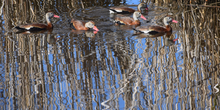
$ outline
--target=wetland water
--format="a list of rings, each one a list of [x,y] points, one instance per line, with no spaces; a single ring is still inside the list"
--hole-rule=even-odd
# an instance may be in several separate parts
[[[161,21],[164,16],[171,12],[173,18],[179,22],[176,24],[171,24],[173,31],[171,38],[179,38],[175,43],[171,42],[163,36],[154,38],[140,38],[133,35],[133,31],[130,27],[124,26],[115,26],[110,19],[108,10],[108,6],[128,5],[136,10],[137,5],[141,1],[131,0],[122,2],[117,0],[113,1],[100,0],[96,1],[82,0],[83,1],[61,0],[46,1],[42,0],[1,0],[0,7],[0,70],[0,110],[27,109],[67,109],[71,110],[76,109],[116,109],[120,110],[127,109],[151,109],[155,110],[164,109],[170,110],[183,109],[220,109],[219,85],[220,65],[220,49],[219,22],[220,18],[219,13],[219,4],[213,3],[208,6],[187,5],[187,3],[175,2],[165,3],[157,0],[147,1],[149,10],[144,16],[148,19],[145,21],[141,20],[142,25],[147,25],[151,24],[164,25]],[[45,15],[48,11],[52,11],[61,18],[53,18],[52,21],[54,28],[52,32],[35,33],[27,34],[16,34],[12,27],[22,24],[36,22],[45,23]],[[100,31],[95,34],[90,31],[74,31],[70,29],[70,18],[88,21],[93,20]]]

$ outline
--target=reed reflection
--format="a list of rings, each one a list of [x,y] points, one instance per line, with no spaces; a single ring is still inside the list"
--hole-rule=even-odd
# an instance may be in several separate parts
[[[146,2],[150,5],[147,17],[152,18],[149,22],[163,24],[159,20],[170,12],[174,13],[173,17],[180,22],[172,25],[173,32],[171,38],[178,38],[178,42],[167,40],[166,36],[153,38],[145,38],[137,39],[132,36],[133,32],[132,28],[125,27],[119,28],[109,22],[109,14],[105,7],[110,5],[111,1],[77,1],[73,2],[68,0],[58,1],[40,1],[39,2],[33,1],[14,2],[10,1],[4,1],[3,9],[5,10],[0,21],[0,26],[2,31],[0,39],[1,56],[0,62],[2,71],[1,76],[1,101],[6,103],[0,103],[2,108],[11,109],[78,109],[159,109],[179,109],[177,108],[190,109],[219,108],[218,93],[217,94],[219,79],[219,48],[218,29],[219,9],[212,6],[219,4],[209,4],[213,7],[186,4],[180,1],[167,5],[168,2],[152,1]],[[59,20],[53,19],[54,28],[52,32],[47,31],[42,33],[20,34],[16,34],[10,30],[18,24],[37,22],[45,23],[44,18],[45,14],[49,9],[60,16]],[[94,20],[100,31],[96,33],[89,31],[72,32],[66,19],[74,17],[84,20]],[[121,1],[114,1],[113,4],[118,7]],[[106,10],[107,14],[100,15],[99,12],[105,12]],[[148,25],[143,21],[141,25]],[[96,11],[102,9],[102,5],[104,8],[100,11]],[[95,10],[97,13],[91,13]]]

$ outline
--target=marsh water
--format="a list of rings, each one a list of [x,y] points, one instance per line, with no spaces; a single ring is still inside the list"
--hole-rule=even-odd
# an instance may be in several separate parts
[[[145,1],[148,5],[149,10],[144,15],[148,21],[141,20],[141,25],[159,25],[163,26],[162,18],[168,14],[172,14],[172,18],[179,22],[176,24],[171,24],[173,31],[171,38],[167,39],[163,36],[152,38],[134,36],[132,28],[127,26],[115,26],[110,18],[108,10],[109,6],[115,6],[124,5],[136,9],[138,4],[143,1],[131,0],[126,1],[114,0],[98,0],[94,1],[84,0],[72,1],[74,0],[53,0],[49,1],[41,0],[1,0],[0,7],[0,95],[0,110],[15,110],[20,109],[29,110],[40,109],[57,110],[61,109],[66,110],[80,109],[84,110],[97,109],[112,109],[121,110],[126,109],[137,110],[148,109],[157,110],[162,109],[166,110],[187,109],[220,109],[219,88],[220,76],[220,39],[219,32],[220,26],[219,3],[200,4],[198,5],[179,2]],[[45,15],[48,11],[52,11],[61,18],[53,18],[52,21],[54,27],[52,32],[17,34],[14,30],[15,26],[22,24],[37,22],[46,24]],[[96,34],[91,31],[73,31],[70,27],[70,18],[88,21],[93,20],[96,24],[99,30]],[[174,42],[169,40],[179,38]]]

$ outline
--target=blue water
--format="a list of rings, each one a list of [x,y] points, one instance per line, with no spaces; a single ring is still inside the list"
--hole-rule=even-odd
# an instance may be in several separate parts
[[[208,44],[203,45],[197,42],[203,40],[208,43],[213,39],[203,39],[203,34],[199,35],[199,39],[189,37],[185,37],[191,32],[182,26],[186,23],[184,19],[177,19],[181,17],[182,9],[177,9],[169,7],[165,4],[161,7],[148,1],[150,10],[145,16],[149,20],[149,24],[142,20],[142,25],[163,25],[160,19],[164,17],[169,10],[177,14],[172,17],[180,22],[177,24],[171,24],[174,38],[179,38],[176,42],[167,42],[164,36],[160,36],[155,38],[139,38],[133,35],[133,30],[125,26],[123,27],[116,26],[110,21],[109,14],[106,6],[110,6],[110,3],[106,1],[98,1],[98,3],[83,2],[84,10],[80,1],[76,1],[72,4],[67,0],[62,2],[57,0],[51,2],[41,1],[36,3],[29,1],[31,3],[23,3],[28,6],[32,6],[33,12],[28,8],[27,9],[21,8],[22,12],[17,13],[13,11],[2,13],[0,24],[1,37],[0,44],[0,59],[0,109],[79,109],[141,109],[160,109],[164,110],[171,109],[201,109],[220,108],[213,102],[219,98],[213,91],[213,87],[218,83],[218,77],[219,68],[218,63],[219,59],[214,49],[212,52]],[[13,30],[14,26],[28,22],[45,22],[44,18],[49,6],[55,13],[59,15],[61,19],[52,19],[54,27],[53,32],[48,32],[29,34],[15,34]],[[73,18],[87,21],[91,20],[95,21],[100,31],[95,34],[90,31],[73,32],[69,26],[69,20]],[[132,0],[122,2],[117,0],[114,5],[122,3],[136,9],[136,7],[131,5],[137,5],[140,1]],[[213,43],[212,47],[220,48]],[[13,8],[18,8],[15,2]],[[198,35],[194,30],[192,35]],[[7,9],[5,4],[3,10]]]

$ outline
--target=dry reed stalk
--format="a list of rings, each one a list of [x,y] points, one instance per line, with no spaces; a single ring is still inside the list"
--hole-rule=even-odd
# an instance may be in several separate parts
[[[82,7],[84,10],[84,5],[82,1],[83,0],[80,0]]]

